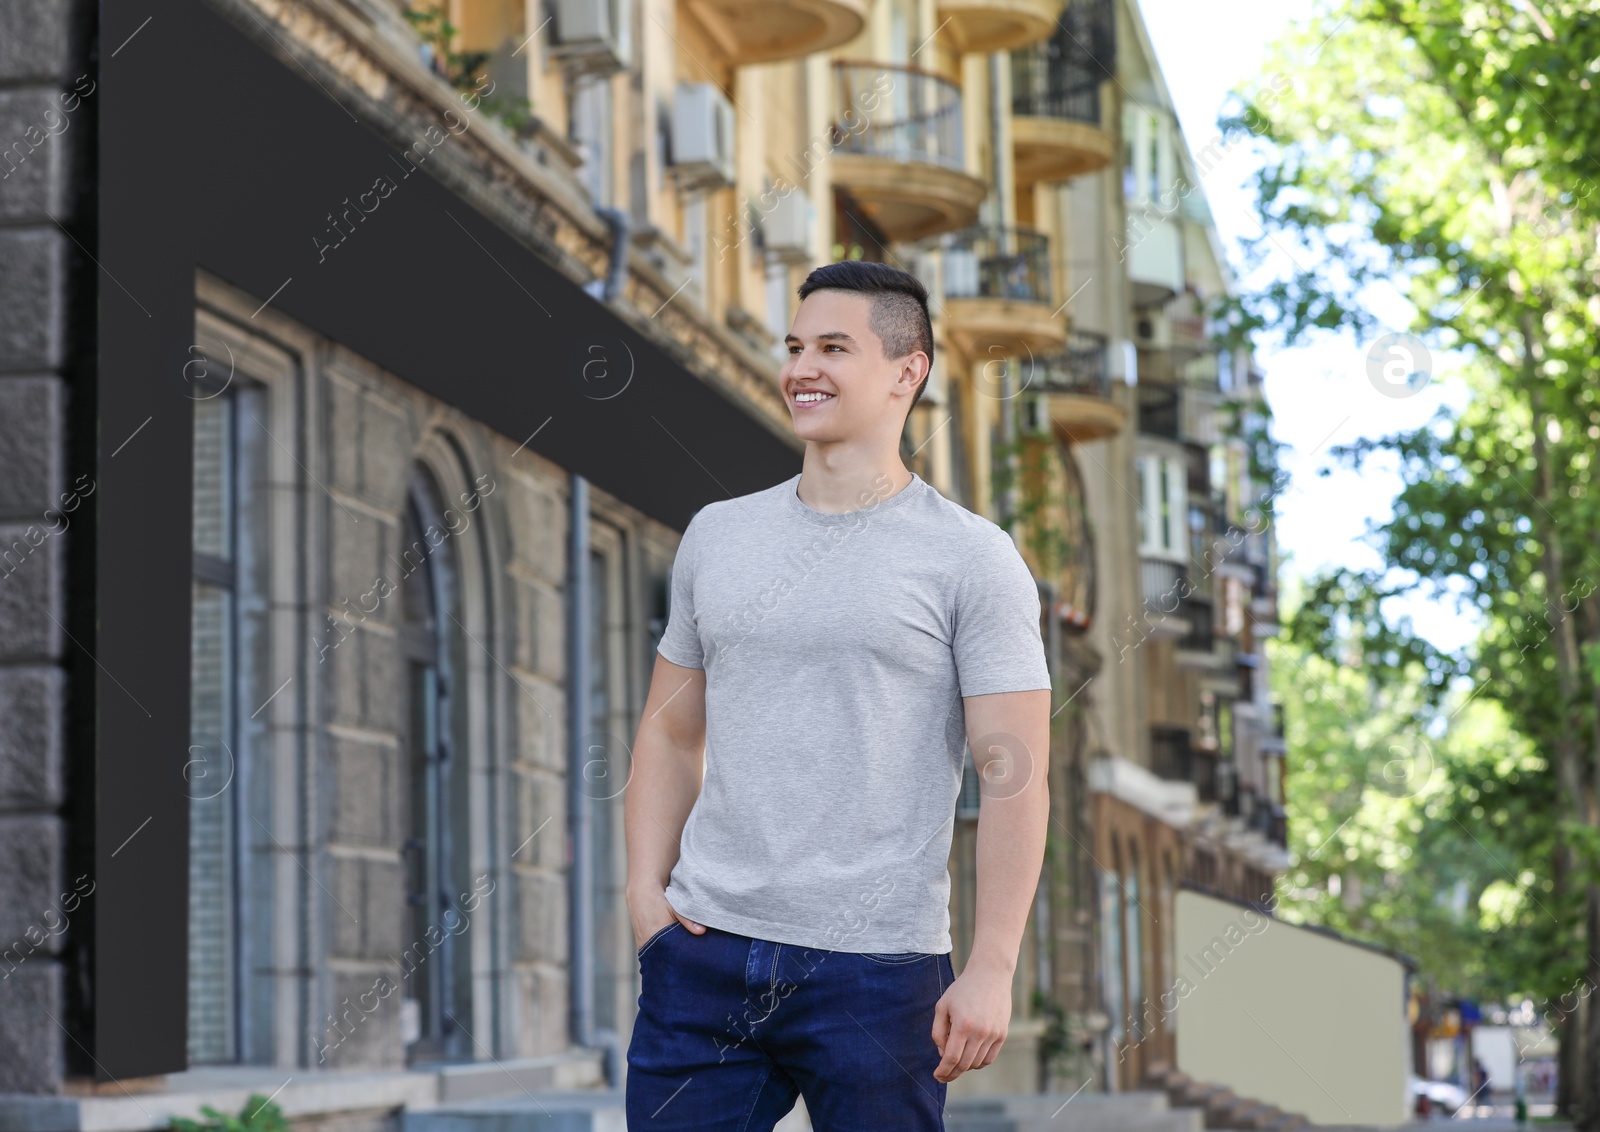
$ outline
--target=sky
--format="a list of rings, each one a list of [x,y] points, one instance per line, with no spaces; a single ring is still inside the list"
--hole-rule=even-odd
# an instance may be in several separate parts
[[[1276,505],[1278,544],[1284,556],[1284,573],[1306,576],[1325,566],[1380,567],[1381,559],[1365,535],[1367,523],[1387,520],[1401,483],[1393,465],[1368,464],[1358,474],[1330,456],[1329,449],[1364,437],[1375,438],[1418,427],[1443,403],[1459,406],[1465,395],[1460,383],[1449,379],[1449,358],[1432,358],[1433,376],[1413,392],[1393,386],[1381,392],[1369,371],[1368,354],[1377,349],[1378,366],[1401,364],[1386,342],[1361,340],[1347,331],[1290,351],[1262,342],[1256,356],[1274,419],[1272,435],[1289,446],[1281,455],[1291,483]],[[1312,0],[1224,0],[1219,6],[1184,0],[1138,0],[1190,150],[1197,153],[1218,136],[1217,117],[1229,92],[1262,73],[1269,44],[1309,18]],[[1206,198],[1241,286],[1249,286],[1236,242],[1261,234],[1248,184],[1259,160],[1246,146],[1235,146],[1202,177]],[[1410,616],[1417,630],[1440,647],[1456,649],[1476,637],[1478,622],[1449,598],[1419,597],[1391,602],[1385,613]],[[1398,293],[1375,296],[1374,311],[1397,333],[1410,323],[1409,306]],[[1288,252],[1273,252],[1283,262]]]

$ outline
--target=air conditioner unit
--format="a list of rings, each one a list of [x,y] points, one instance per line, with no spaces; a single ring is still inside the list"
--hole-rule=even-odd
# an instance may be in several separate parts
[[[732,105],[715,83],[679,83],[674,100],[672,126],[672,175],[683,189],[711,189],[729,187],[735,183],[734,148],[735,127]]]
[[[761,217],[762,247],[775,258],[787,262],[807,262],[811,257],[811,246],[814,217],[814,210],[811,200],[802,188],[791,185],[788,192],[776,198],[774,205]]]
[[[632,0],[556,0],[556,25],[552,53],[567,69],[580,73],[601,76],[627,69],[631,64]]]
[[[1165,315],[1150,311],[1137,313],[1133,323],[1133,339],[1138,348],[1154,350],[1170,348],[1171,343],[1171,335],[1169,323]]]

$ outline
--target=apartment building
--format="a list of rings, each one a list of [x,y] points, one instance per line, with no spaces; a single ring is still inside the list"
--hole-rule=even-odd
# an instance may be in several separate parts
[[[1210,317],[1215,301],[1235,288],[1205,196],[1193,148],[1220,160],[1220,141],[1204,139],[1195,147],[1183,136],[1138,6],[1119,5],[1117,65],[1122,162],[1096,185],[1073,185],[1073,194],[1102,194],[1118,201],[1113,238],[1082,276],[1114,279],[1109,301],[1087,309],[1122,346],[1120,360],[1134,405],[1130,426],[1103,449],[1080,448],[1101,569],[1115,583],[1102,589],[1099,616],[1087,635],[1101,667],[1083,693],[1092,740],[1087,773],[1096,871],[1099,999],[1107,1024],[1100,1036],[1104,1088],[1133,1089],[1176,1063],[1177,987],[1188,971],[1176,951],[1174,892],[1183,886],[1270,906],[1277,876],[1286,868],[1282,706],[1269,700],[1263,639],[1276,633],[1276,569],[1267,466],[1258,459],[1264,416],[1260,376],[1247,352],[1215,346]]]
[[[22,723],[0,749],[1,830],[19,867],[0,876],[9,971],[0,992],[0,1128],[142,1128],[270,1092],[299,1125],[362,1129],[465,1099],[618,1086],[639,984],[624,905],[621,803],[679,534],[698,505],[767,486],[800,466],[776,378],[798,284],[813,265],[851,256],[903,265],[930,284],[938,356],[901,446],[908,466],[952,499],[1009,527],[1038,579],[1054,688],[1051,843],[1017,973],[1012,1031],[1000,1060],[950,1092],[1017,1093],[1089,1075],[1113,1091],[1171,1057],[1170,1030],[1132,1010],[1171,974],[1171,891],[1184,882],[1252,896],[1282,863],[1282,743],[1259,652],[1273,621],[1271,530],[1248,527],[1247,442],[1224,429],[1222,408],[1260,397],[1249,362],[1208,348],[1202,304],[1232,284],[1196,191],[1168,206],[1169,184],[1199,184],[1131,0],[458,0],[407,9],[393,0],[156,0],[147,24],[70,0],[28,0],[0,14],[1,121],[17,175],[0,181],[2,304],[0,695]],[[972,941],[978,789],[970,772],[956,814],[950,861],[956,969]],[[29,127],[85,73],[118,101],[80,95],[79,131]],[[73,891],[73,914],[33,926]],[[91,502],[67,518],[69,485]]]

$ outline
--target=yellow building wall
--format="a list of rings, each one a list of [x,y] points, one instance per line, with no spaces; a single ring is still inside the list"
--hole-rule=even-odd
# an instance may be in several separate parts
[[[1253,910],[1184,889],[1176,898],[1176,965],[1156,1009],[1172,1012],[1176,1027],[1178,1068],[1195,1080],[1217,1083],[1320,1124],[1393,1126],[1408,1120],[1407,1040],[1403,965],[1387,955],[1261,915]]]

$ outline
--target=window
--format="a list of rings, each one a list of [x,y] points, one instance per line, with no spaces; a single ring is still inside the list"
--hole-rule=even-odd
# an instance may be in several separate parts
[[[458,628],[462,617],[456,552],[439,504],[442,495],[430,474],[416,467],[402,524],[400,649],[404,666],[402,690],[406,701],[405,763],[407,834],[400,848],[405,870],[408,950],[400,956],[403,977],[402,1032],[411,1061],[473,1058],[471,963],[470,922],[459,903],[460,895],[474,891],[468,854],[469,782],[465,727],[464,650]]]
[[[1139,457],[1137,461],[1140,487],[1141,555],[1183,561],[1188,551],[1187,471],[1183,461],[1177,458],[1148,455]]]
[[[1123,906],[1126,917],[1129,1033],[1134,1041],[1141,1041],[1148,1035],[1144,1032],[1143,1015],[1143,972],[1144,958],[1142,949],[1139,857],[1135,848],[1130,844],[1128,873],[1126,879],[1126,897]]]
[[[1109,1035],[1113,1041],[1120,1041],[1125,1037],[1123,995],[1124,970],[1122,948],[1122,891],[1118,874],[1118,856],[1113,843],[1113,868],[1099,870],[1099,877],[1105,1010],[1109,1021]]]
[[[611,180],[613,115],[611,93],[612,85],[608,80],[591,78],[580,81],[573,95],[571,106],[571,135],[584,161],[580,175],[595,206],[608,206],[612,204],[613,196]]]
[[[710,300],[708,270],[706,220],[707,196],[702,192],[695,192],[687,199],[682,208],[683,222],[683,241],[692,258],[691,273],[692,281],[687,290],[693,292],[700,305],[706,306]]]
[[[774,356],[781,364],[788,359],[788,347],[784,340],[790,329],[788,267],[781,261],[773,260],[766,265],[766,292],[767,326],[776,339],[771,349]]]
[[[238,745],[234,732],[236,716],[235,549],[235,405],[232,397],[222,394],[196,401],[194,415],[193,539],[195,568],[191,628],[191,743],[185,773],[190,795],[189,996],[188,1052],[191,1063],[230,1062],[236,1057],[236,935],[231,911],[235,900],[235,823],[226,779],[232,776],[231,761]]]
[[[240,708],[252,669],[251,656],[264,631],[260,511],[253,485],[263,478],[258,468],[263,449],[239,423],[255,414],[262,399],[260,389],[239,379],[227,383],[194,385],[191,658],[191,737],[184,775],[190,806],[188,985],[188,1053],[191,1064],[233,1063],[243,1059],[241,894],[246,888],[240,845],[241,825],[248,820],[240,778],[253,737],[265,727],[265,721]]]

